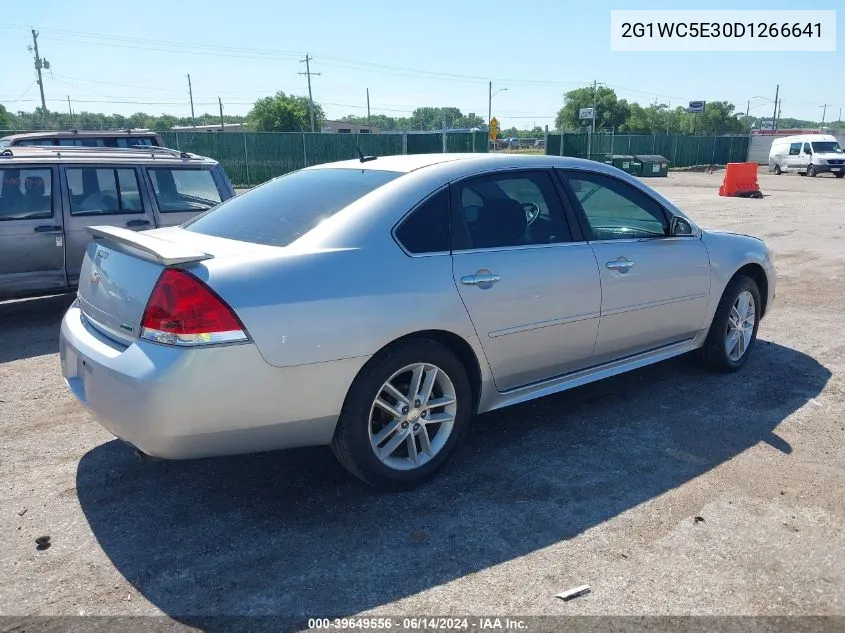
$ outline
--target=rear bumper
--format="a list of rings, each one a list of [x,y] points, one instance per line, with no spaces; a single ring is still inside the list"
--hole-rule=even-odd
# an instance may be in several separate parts
[[[267,364],[253,343],[191,349],[175,348],[139,340],[126,348],[99,333],[88,323],[75,303],[62,320],[60,343],[62,371],[69,388],[107,430],[151,456],[169,459],[182,459],[244,453],[330,443],[345,394],[367,357],[281,368]]]

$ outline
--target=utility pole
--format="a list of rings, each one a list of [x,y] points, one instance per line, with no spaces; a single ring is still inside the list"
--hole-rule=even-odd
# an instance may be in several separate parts
[[[596,107],[596,101],[597,83],[594,79],[593,86],[593,102],[592,106],[593,110],[592,123],[592,132],[594,135],[595,131]]]
[[[488,130],[490,129],[492,118],[492,81],[488,81]]]
[[[746,118],[746,124],[748,127],[748,132],[750,135],[751,131],[751,126],[749,118],[750,110],[750,100],[747,101]]]
[[[74,117],[71,105],[71,101],[69,95],[67,95],[67,97],[69,113],[71,121],[71,126],[75,125],[74,124]]]
[[[781,98],[778,102],[778,110],[777,117],[775,121],[775,129],[777,129],[779,125],[779,121],[781,117],[782,109],[782,100]]]
[[[368,87],[366,91],[367,99],[367,122],[368,126],[371,126],[370,105],[369,91]]]
[[[821,124],[821,128],[823,129],[826,118],[826,110],[827,104],[824,104],[820,107],[823,107],[823,115]]]
[[[219,109],[220,114],[221,132],[225,131],[224,123],[223,110],[222,101],[220,97],[218,97]]]
[[[776,93],[774,103],[774,107],[772,119],[772,135],[774,135],[776,130],[777,112],[778,106],[779,84],[776,87]]]
[[[300,60],[300,63],[306,63],[306,72],[304,73],[300,72],[299,75],[306,75],[308,81],[309,103],[310,120],[311,128],[311,133],[315,132],[315,122],[312,93],[311,84],[311,76],[314,75],[318,76],[322,73],[312,73],[310,70],[310,61],[313,59],[307,54],[305,60]]]
[[[192,126],[196,128],[194,109],[194,105],[192,93],[192,89],[191,78],[190,74],[187,74],[188,85],[189,91],[189,95],[191,110],[191,116]]]
[[[43,116],[46,116],[47,110],[42,77],[42,68],[49,69],[50,65],[48,61],[39,56],[38,45],[37,41],[38,33],[35,29],[32,29],[33,47],[29,50],[34,52],[34,63],[38,78],[37,82],[39,85]]]

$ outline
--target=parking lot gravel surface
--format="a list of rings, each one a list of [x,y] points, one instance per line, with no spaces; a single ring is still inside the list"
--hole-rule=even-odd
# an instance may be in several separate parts
[[[774,247],[779,278],[774,308],[762,323],[756,348],[744,370],[730,376],[707,373],[687,356],[547,398],[477,417],[458,452],[440,477],[416,491],[393,495],[371,491],[345,473],[326,447],[188,462],[143,462],[91,419],[66,388],[60,373],[57,345],[60,319],[72,296],[0,303],[0,615],[165,614],[188,625],[196,615],[279,614],[300,616],[493,614],[760,615],[845,615],[845,338],[842,325],[845,291],[845,182],[834,178],[760,175],[763,200],[718,197],[719,173],[675,173],[648,182],[704,226],[758,235]],[[564,603],[554,594],[586,583],[591,593]],[[49,547],[36,546],[41,536],[50,536]]]

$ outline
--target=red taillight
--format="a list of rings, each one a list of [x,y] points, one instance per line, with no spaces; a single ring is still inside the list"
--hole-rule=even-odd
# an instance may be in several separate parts
[[[243,325],[226,303],[201,281],[191,274],[181,269],[167,268],[160,276],[147,303],[141,323],[141,337],[155,342],[187,346],[248,340]]]

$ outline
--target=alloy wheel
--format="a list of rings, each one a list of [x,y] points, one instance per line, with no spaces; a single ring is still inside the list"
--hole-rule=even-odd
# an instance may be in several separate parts
[[[752,341],[756,316],[755,303],[751,292],[745,290],[739,294],[732,307],[728,316],[728,321],[725,338],[725,350],[730,360],[736,362],[744,355]]]
[[[368,430],[371,447],[380,461],[390,468],[397,470],[410,470],[418,468],[427,463],[442,450],[453,430],[457,408],[457,401],[455,387],[446,372],[431,363],[415,363],[398,370],[383,384],[376,396],[370,409]]]

